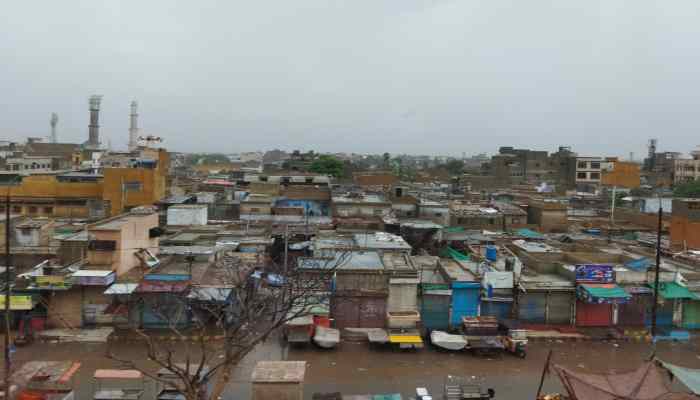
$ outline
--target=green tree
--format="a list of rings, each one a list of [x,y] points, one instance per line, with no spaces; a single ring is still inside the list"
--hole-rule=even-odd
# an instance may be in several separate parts
[[[384,168],[388,168],[390,166],[391,158],[390,154],[387,152],[385,152],[382,157],[383,157],[383,166]]]
[[[673,193],[674,197],[700,198],[700,181],[694,181],[678,185],[675,187]]]
[[[344,165],[342,161],[333,156],[329,155],[322,155],[313,161],[310,167],[310,171],[317,173],[330,175],[337,178],[343,176],[344,170]]]
[[[453,176],[462,174],[464,169],[464,162],[460,160],[451,160],[444,164],[444,168],[449,172],[449,174]]]

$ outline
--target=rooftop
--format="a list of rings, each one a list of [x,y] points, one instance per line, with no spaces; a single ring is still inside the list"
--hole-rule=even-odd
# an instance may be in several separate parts
[[[353,251],[345,252],[339,251],[334,253],[332,257],[302,258],[298,258],[299,262],[298,266],[300,269],[315,270],[323,269],[354,270],[360,270],[373,271],[384,270],[384,266],[382,261],[378,252],[374,251]]]
[[[376,194],[346,194],[344,195],[336,195],[332,196],[332,201],[335,203],[360,203],[379,204],[383,204],[388,202],[381,196]]]
[[[356,247],[371,249],[396,250],[405,250],[409,251],[413,248],[400,236],[385,232],[377,232],[373,233],[359,233],[354,235],[354,239]]]

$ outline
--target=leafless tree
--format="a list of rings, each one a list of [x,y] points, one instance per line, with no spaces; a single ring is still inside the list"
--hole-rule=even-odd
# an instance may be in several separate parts
[[[328,293],[332,278],[336,270],[349,260],[351,253],[342,251],[331,257],[317,259],[313,273],[289,266],[288,270],[276,263],[259,261],[253,265],[245,265],[229,253],[225,253],[209,268],[215,268],[216,280],[221,282],[214,287],[192,285],[187,292],[164,294],[158,302],[149,305],[167,325],[168,331],[182,340],[176,342],[159,340],[144,329],[133,329],[146,343],[148,359],[170,374],[167,378],[144,368],[133,361],[122,358],[109,347],[107,356],[122,363],[126,368],[138,369],[155,381],[179,391],[189,400],[211,400],[221,398],[227,384],[231,381],[234,368],[259,344],[267,339],[292,319],[309,315],[311,307],[318,305]],[[193,315],[191,326],[186,330],[180,327],[187,311]]]

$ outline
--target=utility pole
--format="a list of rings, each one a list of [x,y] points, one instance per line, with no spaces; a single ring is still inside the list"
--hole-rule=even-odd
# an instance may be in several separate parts
[[[5,324],[4,347],[4,362],[5,376],[4,387],[5,399],[10,399],[10,393],[11,358],[10,353],[10,309],[11,281],[10,266],[11,262],[10,241],[10,186],[7,186],[5,206],[5,293],[5,299],[4,310]]]
[[[288,270],[288,224],[285,224],[284,243],[284,273],[286,277]]]
[[[657,314],[658,302],[659,282],[660,266],[661,252],[661,241],[662,219],[663,211],[661,201],[659,205],[658,216],[656,255],[655,275],[654,282],[654,291],[652,313],[652,321],[651,332],[652,340],[655,340],[656,336],[657,324]]]

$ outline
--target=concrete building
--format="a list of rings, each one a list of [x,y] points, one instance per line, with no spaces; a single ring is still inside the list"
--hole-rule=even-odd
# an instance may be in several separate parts
[[[687,249],[700,250],[700,199],[673,199],[670,233],[671,243],[671,247],[678,250],[683,250]]]
[[[374,194],[365,194],[351,193],[344,195],[333,195],[332,200],[333,216],[342,217],[382,217],[390,214],[392,210],[392,203],[385,199],[383,196]]]
[[[673,160],[673,184],[680,184],[688,182],[697,181],[700,177],[700,145],[697,149],[691,152],[692,159],[683,159],[677,158]]]
[[[601,173],[601,184],[605,186],[629,189],[639,188],[641,182],[640,173],[641,166],[637,163],[626,161],[621,161],[616,158],[608,158],[603,165]]]
[[[113,270],[117,276],[121,276],[144,262],[144,257],[157,256],[159,247],[158,214],[147,209],[139,210],[113,217],[88,226],[87,228],[89,239],[87,257],[88,269]]]
[[[576,189],[579,191],[594,191],[601,185],[601,177],[602,167],[604,160],[602,157],[576,157],[576,164],[574,180]]]
[[[54,170],[54,163],[52,157],[36,156],[24,156],[20,157],[10,157],[5,160],[5,170],[17,173],[21,175],[30,175],[50,172]]]
[[[208,221],[208,206],[205,204],[183,204],[181,205],[174,205],[169,207],[167,211],[167,225],[172,226],[198,226],[207,225]]]
[[[533,224],[538,226],[541,231],[546,233],[553,232],[566,232],[568,228],[567,205],[564,203],[556,201],[549,201],[542,199],[533,199],[528,202],[527,220],[528,224]]]

